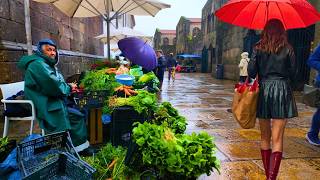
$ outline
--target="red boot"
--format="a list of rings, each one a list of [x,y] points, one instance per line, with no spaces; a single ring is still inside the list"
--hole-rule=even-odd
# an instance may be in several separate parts
[[[265,172],[265,174],[268,180],[269,176],[269,171],[270,161],[271,149],[266,150],[262,150],[261,148],[261,155],[262,159]]]
[[[268,180],[276,180],[276,179],[279,169],[282,157],[282,152],[274,152],[271,154],[270,163],[269,172],[269,176]]]

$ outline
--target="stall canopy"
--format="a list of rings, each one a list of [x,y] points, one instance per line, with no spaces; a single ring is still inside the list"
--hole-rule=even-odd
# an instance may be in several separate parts
[[[201,56],[200,55],[190,54],[181,54],[176,56],[179,58],[201,58]]]

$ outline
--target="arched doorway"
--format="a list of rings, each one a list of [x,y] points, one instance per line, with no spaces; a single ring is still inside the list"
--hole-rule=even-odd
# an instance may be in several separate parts
[[[309,82],[310,70],[310,69],[307,64],[307,61],[310,54],[311,47],[311,43],[314,39],[315,31],[315,25],[312,25],[306,28],[289,30],[288,33],[288,39],[290,43],[294,49],[296,59],[297,69],[298,72],[293,83],[293,86],[294,90],[299,90],[299,91],[303,90],[304,84],[306,84]]]
[[[202,54],[201,67],[201,72],[203,73],[207,73],[208,61],[208,49],[204,46],[202,50]]]
[[[214,57],[215,59],[215,50],[212,45],[213,44],[210,44],[208,50],[208,56],[207,54],[208,60],[207,72],[210,72],[211,73],[213,69],[212,66],[213,68],[213,64],[215,64]]]

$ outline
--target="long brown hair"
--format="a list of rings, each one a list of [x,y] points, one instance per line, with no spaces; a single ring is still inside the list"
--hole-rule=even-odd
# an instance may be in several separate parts
[[[261,34],[261,38],[259,42],[255,46],[257,50],[260,50],[264,52],[271,53],[277,53],[284,47],[291,47],[287,39],[287,34],[281,21],[277,19],[270,19],[266,24]]]

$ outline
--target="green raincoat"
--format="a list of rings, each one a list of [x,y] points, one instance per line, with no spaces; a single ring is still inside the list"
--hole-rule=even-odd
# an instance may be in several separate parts
[[[64,99],[66,97],[70,94],[71,88],[65,81],[62,75],[57,70],[55,66],[58,61],[55,59],[50,58],[37,51],[36,54],[22,57],[18,64],[19,68],[25,71],[25,88],[24,90],[26,98],[32,100],[35,106],[37,119],[41,128],[45,130],[46,133],[52,133],[62,131],[69,130],[74,146],[81,145],[87,141],[87,132],[84,115],[79,112],[70,111],[71,109],[67,108]]]

